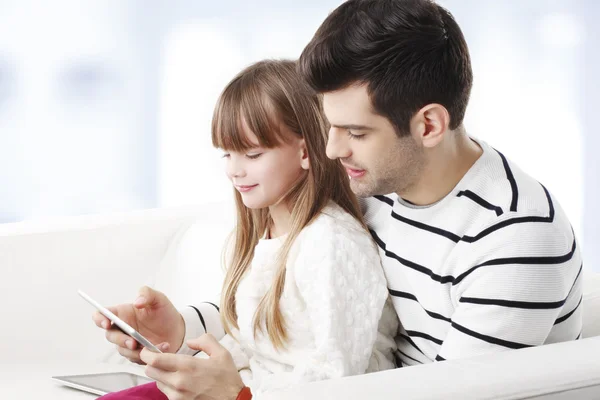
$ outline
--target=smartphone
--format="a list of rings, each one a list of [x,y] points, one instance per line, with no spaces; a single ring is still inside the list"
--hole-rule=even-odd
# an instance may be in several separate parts
[[[119,372],[115,373],[109,373],[63,376],[53,376],[52,379],[66,386],[99,395],[105,395],[109,393],[121,391],[136,386],[152,382],[149,378],[126,372]]]
[[[138,332],[106,308],[101,305],[86,294],[82,291],[78,290],[79,295],[96,308],[99,312],[110,320],[117,327],[126,334],[131,337],[147,349],[156,353],[162,353],[158,348]]]

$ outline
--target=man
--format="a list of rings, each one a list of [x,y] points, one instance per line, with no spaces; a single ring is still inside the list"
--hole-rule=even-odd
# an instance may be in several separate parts
[[[324,110],[331,125],[327,148],[328,157],[340,159],[347,169],[354,192],[364,198],[365,216],[381,255],[394,305],[403,326],[397,338],[399,366],[406,366],[577,339],[581,337],[582,260],[574,234],[562,209],[548,190],[483,141],[469,137],[462,124],[472,85],[470,57],[462,32],[449,12],[429,0],[349,0],[336,9],[323,23],[300,57],[300,70],[315,89],[323,94]],[[190,382],[208,374],[215,387],[205,382],[201,393],[233,397],[241,384],[228,357],[224,355],[213,337],[205,336],[190,345],[194,349],[217,353],[212,365],[203,365],[201,372],[185,375]],[[163,339],[180,345],[185,329],[187,338],[209,331],[219,332],[217,308],[207,305],[198,312],[183,311],[186,322]],[[176,361],[144,352],[143,358],[151,367],[175,368]],[[122,346],[121,353],[135,360],[140,356],[135,347],[123,348],[124,337],[110,331],[108,339]],[[144,288],[149,303],[166,304],[161,294]],[[181,362],[177,370],[193,369],[191,361]],[[214,331],[200,326],[214,324]]]
[[[398,338],[400,361],[404,366],[509,349],[514,349],[580,338],[582,313],[577,309],[581,298],[581,258],[572,229],[560,206],[544,187],[484,142],[469,138],[462,124],[472,84],[472,73],[467,45],[457,23],[445,9],[427,0],[383,1],[349,1],[333,12],[322,25],[300,58],[301,71],[316,90],[323,93],[325,113],[331,125],[327,151],[329,158],[339,158],[346,167],[355,193],[365,199],[367,221],[380,250],[390,291],[403,328]]]

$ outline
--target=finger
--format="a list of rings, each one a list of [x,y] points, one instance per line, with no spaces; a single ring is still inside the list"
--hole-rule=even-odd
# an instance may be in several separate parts
[[[110,328],[110,320],[97,311],[95,311],[92,316],[92,318],[94,322],[99,328],[108,329]]]
[[[192,358],[191,356],[168,353],[155,353],[143,348],[140,354],[140,359],[148,365],[165,371],[169,371],[173,372],[186,369],[187,366]]]
[[[168,371],[163,370],[152,366],[146,365],[145,373],[148,377],[157,381],[157,383],[160,383],[164,385],[171,386],[170,382],[173,378],[176,372]]]
[[[162,342],[155,347],[157,347],[163,352],[168,352],[169,348],[170,348],[170,344],[167,342]]]
[[[147,286],[143,286],[138,292],[138,296],[134,302],[134,306],[139,309],[141,308],[150,307],[158,303],[162,296],[165,296],[161,293]]]
[[[157,381],[157,388],[170,400],[175,400],[184,399],[183,394],[175,389],[161,382]]]
[[[101,313],[99,311],[95,311],[92,316],[93,321],[95,322],[97,326],[102,328],[105,329],[110,329],[111,325],[111,321]],[[107,309],[118,317],[120,316],[119,310],[118,307],[107,307]]]
[[[108,310],[117,316],[120,317],[119,307],[117,306],[109,306],[111,307],[106,307]]]
[[[120,355],[124,357],[133,362],[140,364],[144,364],[140,357],[140,350],[132,350],[118,346],[117,345],[117,350]]]
[[[167,395],[169,400],[178,399],[184,399],[197,398],[194,396],[190,396],[192,391],[190,387],[192,376],[186,376],[178,372],[167,372],[156,369],[152,367],[146,367],[146,375],[155,380],[160,391]]]
[[[124,333],[120,330],[115,327],[106,331],[105,335],[107,340],[112,343],[118,346],[126,348],[133,350],[139,347],[137,342],[128,335]]]
[[[168,397],[167,393],[168,387],[159,380],[157,378],[153,378],[153,377],[147,374],[147,376],[151,378],[156,380],[157,388],[164,394]]]
[[[213,335],[209,334],[205,334],[197,338],[189,340],[185,343],[192,349],[196,350],[203,351],[209,356],[222,353],[223,351],[227,351],[216,339]]]

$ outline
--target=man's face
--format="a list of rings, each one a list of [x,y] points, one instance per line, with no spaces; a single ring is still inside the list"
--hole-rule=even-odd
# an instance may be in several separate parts
[[[399,137],[388,119],[380,115],[375,114],[365,85],[355,85],[337,91],[324,93],[324,112],[331,125],[327,146],[327,156],[332,159],[339,159],[345,167],[351,179],[351,188],[357,196],[362,197],[387,194],[395,192],[401,195],[411,188],[416,182],[424,167],[425,162],[422,144],[411,135]]]

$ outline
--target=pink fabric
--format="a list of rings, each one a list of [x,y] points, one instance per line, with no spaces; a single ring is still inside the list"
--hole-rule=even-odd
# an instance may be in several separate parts
[[[169,400],[157,387],[156,382],[151,383],[145,384],[133,387],[122,391],[116,392],[111,393],[100,397],[100,399],[107,400]]]

